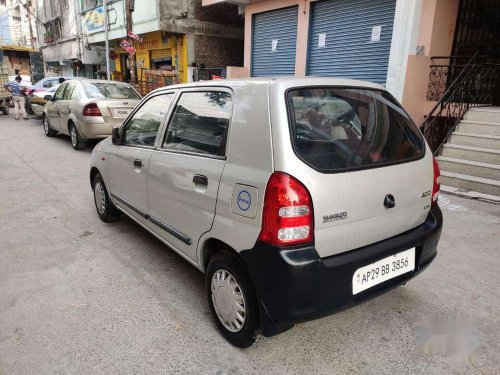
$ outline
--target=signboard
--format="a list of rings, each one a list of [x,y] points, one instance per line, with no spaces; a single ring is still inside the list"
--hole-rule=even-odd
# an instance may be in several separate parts
[[[133,56],[136,52],[136,50],[132,43],[127,40],[123,40],[120,44],[121,48],[123,48],[129,55]]]
[[[84,29],[86,29],[87,33],[94,33],[104,31],[104,8],[102,5],[95,8],[88,12],[84,15],[82,20]]]
[[[133,39],[138,40],[140,42],[144,41],[143,40],[140,36],[129,31],[127,35]]]

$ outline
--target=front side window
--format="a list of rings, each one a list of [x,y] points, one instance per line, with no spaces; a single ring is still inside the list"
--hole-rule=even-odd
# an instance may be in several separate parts
[[[425,148],[423,138],[413,122],[397,102],[385,91],[363,88],[308,88],[290,90],[287,95],[292,145],[297,155],[310,166],[322,172],[336,172],[345,170],[369,168],[387,164],[393,164],[415,159],[424,155]]]
[[[141,106],[129,121],[125,124],[123,142],[125,145],[146,146],[153,147],[159,127],[167,113],[175,95],[173,92],[152,97]]]
[[[63,84],[61,85],[60,85],[54,95],[54,97],[56,100],[60,100],[64,98],[63,97],[64,91],[67,85],[68,84]]]
[[[220,91],[207,91],[205,92],[186,92],[182,94],[176,106],[163,144],[163,148],[220,156],[225,156],[225,141],[232,111],[232,98],[229,93]]]
[[[58,80],[57,80],[50,79],[45,82],[44,82],[42,86],[45,88],[50,88],[58,84]]]
[[[98,83],[94,82],[92,83],[84,82],[83,84],[85,92],[88,98],[101,98],[124,99],[141,99],[140,95],[130,86],[126,84],[112,83]]]

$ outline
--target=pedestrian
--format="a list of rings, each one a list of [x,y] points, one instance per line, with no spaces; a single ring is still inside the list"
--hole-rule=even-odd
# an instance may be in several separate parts
[[[15,119],[19,121],[19,111],[21,110],[23,115],[23,119],[27,120],[28,118],[25,108],[25,104],[24,91],[27,89],[21,85],[22,78],[18,74],[13,82],[12,80],[3,86],[11,93],[14,102],[15,112]]]

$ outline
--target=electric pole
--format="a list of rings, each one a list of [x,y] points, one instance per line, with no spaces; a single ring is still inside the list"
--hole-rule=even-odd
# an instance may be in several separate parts
[[[31,4],[31,0],[29,0],[24,4],[22,4],[25,9],[26,9],[27,13],[28,23],[29,27],[30,39],[30,45],[33,50],[35,47],[35,40],[32,27],[31,18],[31,13],[29,8]]]
[[[106,65],[106,70],[107,80],[111,80],[110,66],[109,47],[108,26],[108,19],[107,4],[107,0],[103,0],[104,21],[105,37],[105,45]]]
[[[132,13],[134,10],[135,0],[126,0],[125,4],[126,6],[126,22],[127,40],[131,43],[134,48],[135,46],[134,39],[129,36],[129,32],[132,32]],[[135,54],[133,55],[129,53],[129,58],[130,72],[131,82],[136,82],[136,67]]]

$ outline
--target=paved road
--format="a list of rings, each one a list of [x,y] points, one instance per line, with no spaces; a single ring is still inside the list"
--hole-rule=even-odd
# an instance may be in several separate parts
[[[209,315],[202,275],[173,252],[126,218],[109,225],[102,223],[96,215],[88,179],[90,148],[80,152],[73,151],[67,137],[46,138],[37,120],[17,121],[0,115],[0,374],[120,374],[189,373],[234,374],[260,373],[273,374],[309,373],[426,374],[500,374],[500,271],[499,238],[500,206],[443,195],[442,203],[445,225],[438,257],[431,267],[417,279],[372,301],[330,317],[300,325],[281,335],[264,340],[248,350],[239,350],[226,343],[216,331]],[[455,317],[468,316],[476,328],[480,347],[469,359],[439,354],[424,354],[417,349],[417,320],[422,317]]]

